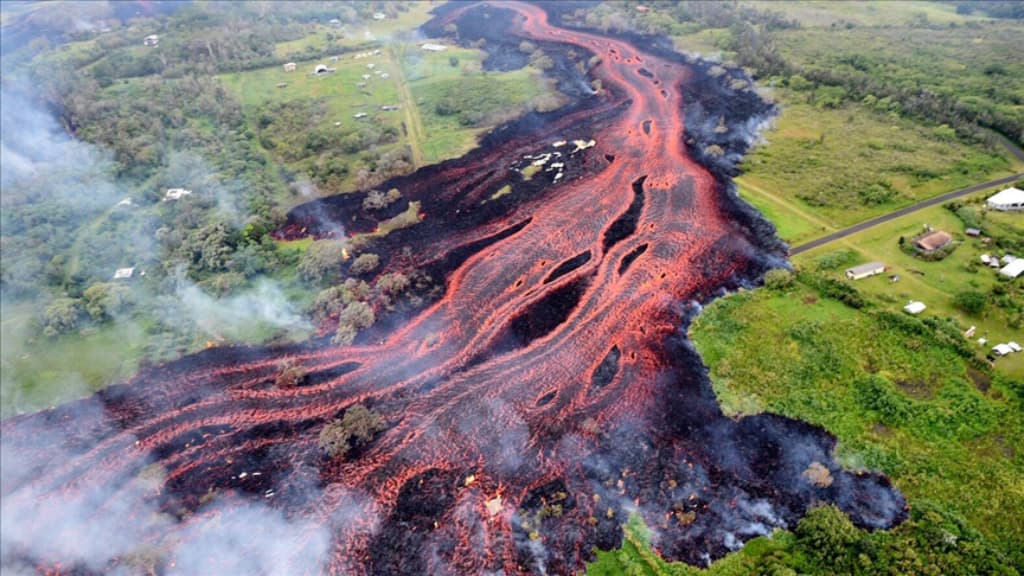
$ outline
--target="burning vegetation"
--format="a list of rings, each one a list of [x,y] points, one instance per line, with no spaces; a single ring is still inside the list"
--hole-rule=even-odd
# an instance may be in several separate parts
[[[460,42],[486,41],[492,68],[525,62],[524,41],[574,103],[553,112],[535,112],[495,130],[469,155],[389,182],[401,195],[374,191],[325,199],[295,209],[278,235],[330,237],[341,222],[367,244],[347,265],[364,278],[334,288],[314,305],[322,323],[338,322],[337,335],[286,348],[215,348],[145,372],[86,401],[3,422],[5,456],[28,463],[25,474],[5,476],[4,499],[28,511],[38,503],[80,502],[88,518],[127,498],[162,521],[142,524],[139,547],[112,553],[106,565],[87,564],[67,548],[17,551],[30,561],[55,572],[107,572],[146,546],[165,551],[153,563],[165,572],[181,560],[174,544],[201,538],[210,522],[239,521],[255,502],[301,534],[278,561],[285,571],[311,570],[339,574],[574,573],[598,550],[619,546],[626,518],[637,513],[655,532],[652,543],[663,557],[703,564],[776,527],[793,525],[814,502],[834,503],[861,526],[887,528],[904,517],[904,501],[883,476],[842,470],[831,458],[834,440],[819,428],[773,415],[728,419],[719,409],[702,364],[681,330],[698,303],[757,279],[786,253],[769,226],[728,192],[727,179],[771,108],[752,91],[744,73],[685,59],[655,40],[606,36],[554,25],[560,5],[454,3],[440,8],[427,33],[457,33]],[[142,471],[156,463],[164,473],[140,490],[131,488]],[[57,446],[39,446],[38,429],[59,430]],[[208,573],[225,572],[222,558],[203,558]],[[344,239],[336,237],[323,251],[340,255]],[[412,292],[419,299],[413,308],[394,305]],[[523,158],[538,169],[526,175]],[[25,521],[47,523],[47,514]]]

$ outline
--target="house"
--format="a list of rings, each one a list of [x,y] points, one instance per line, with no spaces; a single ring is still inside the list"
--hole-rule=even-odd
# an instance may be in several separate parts
[[[1009,254],[1005,254],[1000,260],[1003,265],[1009,264],[1018,259],[1014,256]]]
[[[364,112],[360,112],[353,115],[353,118],[357,119],[361,119],[366,117],[369,115],[368,114]]]
[[[291,72],[296,70],[297,66],[298,65],[294,62],[284,63],[283,68],[285,72]]]
[[[372,19],[376,21],[380,21],[384,20],[387,17],[385,13],[381,12],[376,12],[372,15]]]
[[[159,36],[155,34],[144,37],[144,45],[152,47],[158,46],[159,42]]]
[[[124,198],[116,204],[116,207],[119,207],[124,206],[128,207],[133,205],[133,202],[131,198]]]
[[[915,246],[922,251],[926,253],[932,253],[945,247],[952,242],[952,237],[949,233],[942,231],[933,231],[915,240]]]
[[[975,335],[976,331],[976,326],[972,325],[968,330],[964,332],[964,337],[970,339],[968,338],[972,338]]]
[[[648,7],[644,5],[639,5],[635,7],[638,12],[645,13],[649,11]]]
[[[283,82],[276,84],[277,88],[284,88],[288,86],[288,83],[284,82]]]
[[[328,24],[335,27],[339,27],[341,24],[341,20],[337,18],[334,18],[329,20]]]
[[[967,235],[973,237],[977,237],[981,236],[982,232],[980,229],[976,228],[967,228],[965,232],[966,234]]]
[[[164,201],[178,200],[185,196],[191,195],[192,191],[186,189],[180,188],[169,188],[165,194]]]
[[[1010,187],[999,192],[986,200],[987,205],[990,209],[1002,211],[1019,211],[1024,210],[1024,191],[1014,187]]]
[[[113,278],[114,280],[129,279],[133,277],[134,271],[134,267],[128,267],[126,268],[120,268],[116,269]]]
[[[907,306],[902,307],[904,311],[912,315],[916,315],[920,313],[926,309],[926,305],[921,302],[917,301],[910,301]]]
[[[885,270],[885,265],[881,262],[871,262],[853,267],[846,270],[846,278],[853,280],[857,280],[879,274],[882,274]]]
[[[329,68],[325,65],[319,63],[314,70],[314,74],[318,76],[333,73],[337,70],[334,68]]]
[[[1007,346],[1011,348],[1014,352],[1021,352],[1024,348],[1021,347],[1017,342],[1011,341],[1007,343]]]
[[[422,50],[435,52],[439,52],[443,51],[447,49],[447,47],[443,45],[434,43],[425,43],[420,46]]]
[[[982,254],[980,257],[980,261],[985,265],[989,265],[992,259],[991,259],[990,255],[986,254]]]
[[[999,270],[999,274],[1004,277],[1012,279],[1016,278],[1024,272],[1024,258],[1019,258],[1014,260]]]

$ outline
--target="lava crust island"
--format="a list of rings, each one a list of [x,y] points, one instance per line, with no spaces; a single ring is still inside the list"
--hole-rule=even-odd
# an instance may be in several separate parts
[[[785,250],[770,225],[740,202],[727,179],[771,112],[742,72],[677,55],[656,39],[608,35],[556,26],[558,13],[577,6],[487,2],[443,5],[423,31],[436,36],[454,21],[464,42],[485,38],[491,68],[522,66],[517,47],[524,39],[543,48],[556,64],[549,71],[573,102],[555,113],[532,113],[492,131],[472,153],[389,182],[421,205],[421,223],[374,240],[373,251],[382,256],[381,273],[425,269],[444,290],[414,313],[391,317],[344,348],[320,339],[288,347],[211,349],[153,369],[85,400],[3,422],[4,521],[27,536],[8,553],[51,573],[131,572],[147,550],[157,573],[255,573],[268,568],[246,563],[267,556],[268,537],[275,540],[270,566],[287,573],[376,574],[568,574],[580,571],[596,549],[611,549],[621,544],[623,522],[637,513],[652,530],[652,545],[665,558],[703,565],[773,528],[790,526],[815,503],[835,503],[861,526],[885,528],[903,519],[906,503],[884,476],[842,470],[832,459],[833,437],[811,425],[769,414],[731,419],[721,413],[700,359],[686,340],[685,327],[702,302],[759,280],[767,269],[784,264]],[[323,236],[376,224],[354,219],[366,192],[325,199],[294,209],[279,236]],[[384,416],[387,429],[343,458],[327,458],[317,443],[322,428],[358,403]],[[111,522],[132,536],[97,562],[60,536]],[[309,375],[301,386],[279,388],[273,383],[283,361],[302,366]],[[530,179],[522,174],[528,164],[540,168]]]

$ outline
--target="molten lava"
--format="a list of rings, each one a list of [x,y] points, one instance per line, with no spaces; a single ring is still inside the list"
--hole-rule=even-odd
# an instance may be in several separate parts
[[[721,556],[744,540],[794,522],[815,502],[834,502],[862,526],[887,527],[902,518],[904,501],[883,476],[845,472],[830,459],[835,440],[816,427],[769,414],[732,420],[721,414],[702,365],[681,331],[696,303],[755,280],[785,253],[766,225],[730,192],[723,175],[749,144],[749,131],[769,110],[743,83],[740,71],[716,72],[652,44],[555,26],[548,19],[561,8],[517,3],[454,4],[424,27],[429,34],[455,21],[464,40],[485,37],[495,65],[527,39],[555,57],[553,73],[576,102],[558,113],[533,114],[497,129],[471,154],[390,182],[423,206],[422,222],[375,240],[383,272],[420,268],[444,283],[444,293],[411,318],[383,323],[349,348],[319,340],[291,348],[217,348],[153,369],[84,401],[2,423],[5,456],[29,463],[4,481],[4,495],[12,507],[61,507],[72,501],[86,518],[107,513],[128,498],[166,517],[139,537],[165,553],[157,571],[175,572],[179,543],[200,537],[212,522],[227,523],[245,506],[266,506],[309,531],[284,558],[285,566],[301,566],[320,530],[330,535],[319,570],[337,574],[573,573],[594,553],[620,545],[622,522],[638,513],[654,531],[653,544],[663,557],[701,563]],[[369,443],[333,461],[321,453],[316,440],[323,426],[359,402],[384,415],[389,428]],[[352,231],[362,193],[299,206],[279,235],[329,235],[339,221]],[[77,565],[73,551],[37,552],[21,551],[43,568],[69,571]],[[283,360],[306,369],[303,384],[285,388],[272,385]],[[541,153],[551,156],[532,179],[520,171]],[[226,570],[213,551],[202,565],[208,574]],[[125,564],[121,553],[102,566],[76,567],[100,572]],[[601,60],[584,74],[572,63]],[[722,153],[704,153],[716,137]],[[368,232],[378,223],[355,223]]]

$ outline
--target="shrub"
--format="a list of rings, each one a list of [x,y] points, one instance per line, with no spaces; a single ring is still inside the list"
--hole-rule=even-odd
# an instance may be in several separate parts
[[[315,284],[321,284],[336,281],[340,274],[340,264],[342,257],[343,242],[336,240],[322,240],[311,243],[300,259],[298,267],[298,272],[302,278]]]
[[[986,295],[978,291],[969,290],[956,293],[953,299],[954,306],[966,313],[972,315],[978,315],[985,309],[986,303]]]
[[[307,369],[290,361],[285,363],[275,379],[275,385],[281,388],[291,388],[302,384],[307,376]]]
[[[765,287],[771,290],[778,291],[782,291],[793,285],[793,276],[790,271],[783,269],[772,269],[765,274],[764,281]]]
[[[332,458],[345,456],[352,448],[369,443],[375,435],[387,428],[386,422],[380,414],[367,408],[361,404],[355,404],[347,409],[343,418],[334,420],[325,425],[320,434],[319,441],[320,447]]]
[[[77,328],[78,324],[78,320],[81,312],[79,300],[70,298],[59,298],[55,300],[45,309],[42,320],[42,325],[44,333],[47,337],[52,337],[69,332]]]
[[[380,259],[378,255],[371,253],[366,253],[358,256],[353,262],[350,268],[351,273],[359,275],[371,272],[377,268],[380,263]]]

